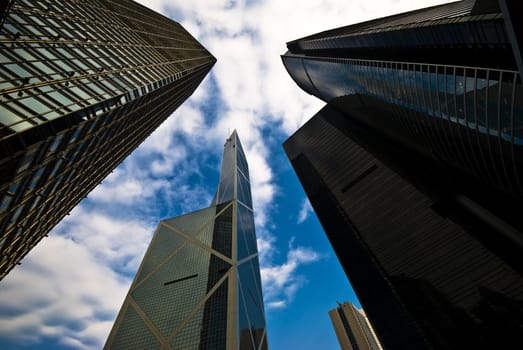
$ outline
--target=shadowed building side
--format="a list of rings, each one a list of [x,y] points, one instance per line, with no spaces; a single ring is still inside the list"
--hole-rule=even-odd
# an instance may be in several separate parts
[[[466,0],[369,21],[320,33],[289,42],[282,60],[290,75],[301,88],[329,103],[284,143],[285,150],[330,241],[385,349],[419,349],[508,348],[512,342],[517,343],[523,324],[523,223],[520,218],[523,207],[523,92],[518,60],[518,27],[511,21],[511,1]]]
[[[287,43],[289,51],[281,58],[290,75],[301,88],[336,107],[381,134],[437,162],[442,162],[455,172],[461,172],[521,203],[523,196],[523,93],[517,62],[517,38],[511,34],[511,22],[505,19],[496,1],[488,0],[466,0],[396,15],[328,31]]]
[[[214,349],[267,350],[267,340],[264,309],[247,162],[236,131],[225,142],[219,185],[210,207],[163,221],[158,226],[105,345],[105,349],[142,349],[146,348],[181,349]]]
[[[391,349],[458,349],[472,345],[479,349],[490,348],[515,341],[523,324],[523,280],[521,276],[521,245],[518,236],[503,236],[480,220],[474,210],[486,210],[478,207],[452,184],[444,169],[399,146],[390,143],[357,124],[332,107],[328,105],[284,143],[285,150],[316,213],[344,269],[384,348]],[[498,305],[491,305],[488,312],[478,315],[479,305],[488,305],[486,298],[499,294]],[[503,311],[518,305],[508,314]]]
[[[179,24],[132,1],[88,0],[79,2],[47,1],[15,1],[11,4],[0,33],[0,278],[4,277],[39,241],[178,107],[192,94],[217,60]]]

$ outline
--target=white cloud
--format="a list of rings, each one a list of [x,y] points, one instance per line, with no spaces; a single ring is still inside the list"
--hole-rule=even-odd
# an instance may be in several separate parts
[[[169,174],[172,174],[175,165],[179,164],[181,160],[186,159],[187,153],[185,147],[181,146],[173,146],[166,154],[162,154],[159,159],[154,160],[151,165],[151,171],[153,175],[158,176]]]
[[[267,304],[267,308],[270,309],[277,309],[284,308],[288,305],[287,304],[285,301],[281,300],[277,300],[277,301],[268,302]]]
[[[306,283],[306,278],[297,271],[300,266],[312,263],[321,259],[321,255],[310,248],[302,247],[293,248],[289,243],[289,250],[287,254],[287,260],[282,264],[270,265],[261,267],[261,274],[265,301],[268,308],[282,308],[292,301],[298,289]]]
[[[88,210],[81,206],[76,208],[73,215],[56,228],[52,234],[76,243],[83,247],[100,262],[116,271],[134,273],[138,267],[147,247],[155,227],[140,221],[127,218],[118,219],[96,210]]]
[[[131,202],[136,199],[145,195],[145,190],[143,185],[141,182],[134,178],[125,177],[119,170],[108,177],[103,184],[99,186],[93,191],[89,195],[92,199],[107,202]]]
[[[116,273],[91,253],[87,247],[70,239],[58,236],[49,236],[44,244],[37,246],[23,262],[24,268],[14,269],[0,286],[0,336],[25,344],[36,344],[45,337],[56,337],[60,343],[69,344],[78,349],[101,348],[115,317],[115,305],[121,305],[126,292],[129,281]]]
[[[297,221],[298,224],[302,224],[308,217],[311,212],[312,214],[312,208],[308,198],[305,198],[303,202],[302,201],[302,206],[298,214]]]

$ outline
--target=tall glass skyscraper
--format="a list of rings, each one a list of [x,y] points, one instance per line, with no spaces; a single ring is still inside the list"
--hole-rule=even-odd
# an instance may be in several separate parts
[[[96,0],[74,1],[44,0],[2,1],[2,21],[0,35],[0,279],[4,277],[53,227],[178,107],[195,90],[215,62],[215,58],[177,23],[130,0]]]
[[[523,323],[523,220],[523,91],[521,75],[521,30],[515,20],[514,1],[466,0],[382,18],[316,34],[287,43],[288,52],[281,58],[289,73],[301,88],[325,101],[327,105],[285,142],[285,150],[365,311],[385,349],[479,349],[508,348],[519,340]]]
[[[521,57],[517,36],[512,34],[513,28],[509,13],[502,13],[497,0],[465,0],[379,19],[328,31],[287,43],[289,51],[281,57],[290,75],[301,88],[345,112],[350,112],[354,119],[416,151],[463,172],[512,196],[523,197],[523,93],[521,77],[517,62]]]
[[[210,207],[173,218],[161,221],[157,228],[106,343],[105,349],[208,349],[267,349],[267,340],[262,292],[248,168],[246,158],[236,131],[225,142],[219,185]]]

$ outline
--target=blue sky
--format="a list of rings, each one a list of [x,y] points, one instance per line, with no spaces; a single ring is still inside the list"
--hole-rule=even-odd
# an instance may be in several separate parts
[[[314,0],[303,1],[261,0],[228,1],[206,0],[141,0],[140,2],[178,21],[209,49],[219,61],[192,97],[181,107],[76,208],[0,284],[0,349],[98,349],[103,345],[156,226],[159,220],[209,206],[218,181],[222,146],[229,132],[237,128],[249,162],[267,320],[269,345],[270,349],[339,349],[327,312],[339,301],[358,302],[327,240],[281,147],[282,142],[323,106],[322,102],[300,90],[286,73],[279,56],[286,51],[285,42],[327,29],[444,2],[440,1],[382,0],[378,1]]]

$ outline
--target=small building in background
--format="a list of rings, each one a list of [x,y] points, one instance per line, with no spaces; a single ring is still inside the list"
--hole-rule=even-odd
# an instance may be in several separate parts
[[[330,310],[329,314],[339,342],[342,350],[383,350],[370,323],[362,309],[359,309],[349,302],[342,303],[344,304],[339,304],[337,308]]]

